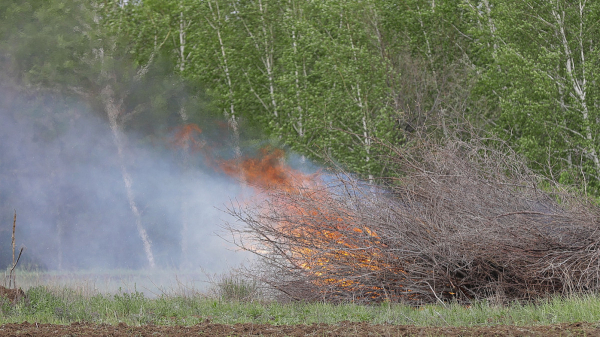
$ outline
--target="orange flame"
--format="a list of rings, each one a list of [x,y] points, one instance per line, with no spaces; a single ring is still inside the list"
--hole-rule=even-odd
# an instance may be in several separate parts
[[[277,200],[271,200],[277,208],[285,213],[287,220],[283,220],[276,225],[283,236],[295,238],[297,244],[290,253],[291,262],[316,278],[313,283],[318,286],[335,287],[349,291],[356,291],[377,299],[389,299],[386,291],[379,287],[366,286],[359,281],[335,275],[334,269],[344,268],[355,271],[359,274],[385,272],[395,273],[398,279],[402,279],[405,272],[396,266],[392,266],[385,258],[385,245],[379,235],[371,228],[359,225],[358,216],[351,210],[341,204],[336,203],[336,199],[324,185],[320,173],[308,175],[293,169],[284,163],[285,152],[281,149],[268,146],[259,150],[259,156],[220,161],[209,153],[210,149],[200,137],[202,130],[197,124],[187,124],[177,128],[169,142],[174,148],[192,152],[201,151],[205,154],[207,164],[233,177],[243,177],[246,184],[263,191],[284,191],[286,196]]]
[[[198,139],[198,136],[203,132],[198,125],[191,123],[190,124],[186,124],[177,128],[173,137],[170,141],[171,145],[177,148],[188,149],[191,151],[198,151],[204,148],[206,144],[204,141]]]
[[[230,176],[238,176],[242,174],[249,185],[262,190],[280,190],[286,192],[291,199],[271,200],[277,204],[277,208],[284,211],[290,221],[281,221],[278,225],[282,234],[289,237],[294,237],[300,245],[291,251],[291,256],[298,266],[318,277],[314,284],[332,286],[347,289],[364,289],[360,283],[346,278],[337,279],[326,274],[337,264],[347,264],[349,268],[368,270],[374,272],[382,270],[394,270],[400,275],[405,272],[385,263],[382,254],[383,244],[375,231],[362,225],[360,229],[351,210],[344,209],[340,212],[334,208],[333,198],[325,188],[319,188],[323,184],[319,174],[306,175],[284,164],[284,150],[269,147],[261,148],[259,157],[225,161],[220,164],[221,169]],[[285,203],[300,195],[308,201],[309,209],[304,209],[297,203]],[[372,294],[385,292],[379,289],[370,289]],[[317,247],[326,249],[315,249],[310,247]],[[299,227],[298,222],[305,223]],[[382,295],[371,295],[375,298]]]
[[[234,160],[223,161],[220,165],[221,169],[227,174],[231,176],[238,176],[242,174],[246,182],[250,185],[264,190],[277,189],[289,189],[299,179],[303,181],[308,181],[310,177],[299,172],[284,164],[284,150],[270,147],[264,147],[259,150],[260,154],[259,158],[245,158],[240,161]]]

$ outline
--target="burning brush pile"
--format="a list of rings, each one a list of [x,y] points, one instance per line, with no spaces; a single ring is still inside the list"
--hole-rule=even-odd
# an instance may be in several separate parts
[[[464,303],[493,296],[508,300],[528,300],[554,294],[600,290],[600,211],[589,199],[553,184],[530,171],[516,156],[496,151],[477,143],[450,141],[443,145],[428,142],[404,151],[393,147],[389,167],[395,167],[398,178],[390,178],[378,186],[372,186],[343,174],[330,178],[303,175],[284,166],[275,153],[267,153],[263,160],[247,160],[238,165],[250,178],[260,176],[251,172],[265,172],[276,179],[263,176],[258,180],[248,179],[247,183],[263,190],[264,197],[229,210],[244,226],[230,228],[239,246],[260,256],[260,264],[253,273],[261,281],[293,300],[371,303],[385,301],[421,304],[453,299]]]

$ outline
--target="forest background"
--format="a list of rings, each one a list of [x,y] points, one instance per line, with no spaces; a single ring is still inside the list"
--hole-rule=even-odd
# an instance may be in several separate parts
[[[105,120],[116,139],[129,132],[141,135],[139,142],[153,143],[175,127],[198,124],[207,138],[217,137],[223,129],[204,126],[221,119],[231,136],[228,141],[237,157],[256,144],[270,143],[300,154],[300,161],[333,162],[367,180],[374,181],[390,174],[379,157],[385,154],[385,147],[375,146],[374,141],[406,146],[422,138],[493,136],[504,140],[527,160],[530,167],[556,181],[574,186],[593,196],[600,196],[600,105],[599,74],[600,2],[565,0],[542,1],[442,0],[201,0],[93,1],[78,0],[10,1],[0,3],[0,66],[2,115],[32,126],[42,142],[49,142],[66,134],[83,112]],[[12,160],[0,160],[0,213],[7,224],[13,212],[10,187],[17,168]],[[8,244],[1,243],[0,267],[9,264]],[[65,183],[56,188],[54,193],[69,193]],[[63,206],[56,205],[56,213],[69,213]],[[139,224],[137,233],[143,238],[146,230]],[[9,141],[2,141],[0,147],[15,147]],[[123,149],[117,146],[116,161]]]

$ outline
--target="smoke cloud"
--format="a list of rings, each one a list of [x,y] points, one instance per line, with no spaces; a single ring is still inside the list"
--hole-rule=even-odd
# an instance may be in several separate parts
[[[0,86],[0,235],[0,267],[7,267],[11,259],[10,244],[13,210],[17,210],[17,243],[27,247],[22,263],[50,269],[77,270],[81,269],[146,268],[148,264],[132,211],[129,206],[113,135],[105,119],[91,112],[90,107],[80,102],[50,95],[31,95],[26,97],[19,91]],[[241,189],[235,180],[215,170],[200,152],[189,152],[184,164],[181,149],[174,148],[169,139],[176,131],[162,126],[163,132],[150,134],[128,131],[124,161],[133,181],[134,196],[142,215],[142,222],[152,243],[152,251],[158,266],[164,268],[200,268],[212,272],[220,272],[249,258],[247,254],[234,251],[235,247],[216,235],[224,221],[232,221],[221,209],[240,194]],[[200,125],[206,135],[222,127],[223,123],[212,121]],[[184,217],[188,223],[187,233],[182,233]],[[186,242],[186,253],[182,253],[182,241]],[[222,129],[214,134],[223,134]],[[212,141],[222,142],[223,138]]]

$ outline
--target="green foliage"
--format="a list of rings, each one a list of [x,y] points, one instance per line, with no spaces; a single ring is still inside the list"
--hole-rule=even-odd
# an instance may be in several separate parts
[[[365,174],[372,174],[378,167],[369,137],[386,137],[394,132],[394,110],[388,108],[389,90],[386,83],[387,74],[380,52],[372,46],[378,44],[377,32],[370,30],[371,24],[378,25],[378,11],[372,1],[358,3],[337,1],[319,2],[283,1],[236,1],[213,0],[201,2],[146,2],[135,6],[137,11],[147,11],[151,17],[160,13],[165,19],[163,27],[162,35],[148,30],[139,30],[140,36],[154,37],[169,34],[174,37],[166,48],[178,65],[177,71],[187,79],[205,84],[217,110],[225,114],[228,119],[234,117],[260,125],[267,132],[267,136],[280,138],[284,144],[312,158],[323,158],[329,154],[353,171]],[[148,55],[147,51],[135,53],[141,55]],[[151,44],[145,44],[147,50]]]
[[[566,298],[552,297],[535,303],[525,304],[514,303],[506,306],[496,304],[492,301],[477,302],[470,307],[466,307],[453,303],[415,307],[386,303],[374,306],[361,306],[352,304],[336,305],[317,303],[295,303],[222,301],[203,296],[191,297],[159,297],[152,300],[137,292],[112,295],[96,295],[89,297],[79,295],[72,290],[64,289],[51,291],[43,287],[37,287],[26,291],[30,302],[22,302],[16,305],[2,304],[2,314],[0,318],[0,324],[25,321],[43,323],[67,324],[80,321],[114,324],[124,322],[130,325],[148,324],[173,325],[192,325],[208,319],[215,323],[233,324],[238,323],[302,324],[322,323],[333,324],[344,321],[367,322],[374,324],[407,324],[425,326],[439,325],[462,326],[507,324],[516,325],[552,324],[574,322],[596,322],[600,311],[600,298],[596,295],[588,295]]]
[[[406,130],[422,129],[428,124],[439,122],[439,116],[455,114],[451,99],[464,105],[464,97],[456,97],[456,89],[470,82],[470,75],[461,70],[452,75],[447,70],[466,59],[470,50],[468,10],[457,0],[443,3],[416,0],[405,3],[374,0],[360,1],[305,1],[289,0],[231,1],[227,0],[193,1],[187,0],[128,2],[101,0],[90,3],[73,0],[54,0],[48,3],[40,2],[29,8],[25,5],[9,11],[27,10],[40,18],[17,45],[23,57],[13,57],[18,74],[27,74],[27,82],[84,93],[88,98],[97,99],[108,84],[127,104],[122,119],[139,105],[135,94],[127,95],[140,71],[160,60],[169,72],[179,75],[195,88],[203,87],[212,100],[212,108],[231,121],[240,121],[243,133],[248,125],[258,125],[271,138],[308,157],[321,161],[332,159],[347,169],[365,177],[385,174],[383,164],[376,159],[385,152],[373,144],[373,138],[392,143],[407,141]],[[143,111],[160,121],[167,107],[176,112],[185,100],[172,100],[168,90],[164,94],[150,93],[155,99]],[[38,38],[48,45],[43,57],[30,59]],[[130,127],[148,129],[147,119],[129,121]],[[86,29],[75,30],[77,34],[65,33],[76,24]],[[416,77],[404,76],[405,71],[419,73]],[[61,8],[72,9],[64,13],[56,12]],[[411,53],[410,59],[403,57],[407,51]],[[456,83],[453,89],[444,83]],[[49,28],[35,31],[41,25]]]
[[[484,75],[480,85],[481,92],[495,102],[501,110],[493,130],[509,141],[516,150],[527,157],[532,167],[561,182],[575,184],[584,190],[595,195],[599,194],[600,162],[597,157],[600,146],[598,116],[598,92],[592,83],[598,75],[598,46],[596,40],[600,33],[597,23],[600,17],[600,8],[597,3],[579,3],[564,1],[541,3],[529,1],[510,1],[493,3],[486,14],[477,14],[473,7],[473,16],[486,21],[471,30],[479,39],[476,43],[481,50],[487,50],[490,56],[480,68]],[[484,8],[482,1],[477,8]]]
[[[77,79],[74,73],[82,74],[88,71],[90,65],[85,66],[76,60],[86,56],[86,51],[80,47],[94,42],[95,38],[91,30],[87,29],[86,22],[92,20],[84,2],[76,0],[63,0],[61,1],[29,1],[24,3],[19,1],[6,1],[11,4],[6,6],[1,14],[3,18],[2,48],[5,52],[5,61],[9,62],[11,75],[26,81],[56,87],[56,83],[70,83],[74,86]],[[78,35],[72,32],[79,31]]]
[[[237,123],[245,133],[249,125],[261,127],[267,138],[274,138],[299,153],[322,162],[331,158],[349,170],[365,177],[386,173],[377,157],[386,154],[371,142],[374,138],[397,145],[421,134],[446,137],[454,131],[467,138],[459,126],[464,120],[500,135],[528,159],[534,168],[561,182],[579,185],[587,192],[597,194],[600,188],[599,91],[594,84],[599,77],[597,41],[600,4],[587,1],[583,7],[567,0],[540,4],[530,1],[451,0],[367,1],[229,0],[112,1],[53,0],[49,1],[8,1],[0,5],[3,76],[19,77],[24,82],[71,93],[84,93],[89,100],[97,99],[102,89],[110,84],[126,103],[129,113],[139,107],[142,93],[128,93],[139,74],[158,62],[157,69],[173,76],[170,85],[181,88],[185,85],[212,98],[211,109]],[[176,95],[163,82],[149,95],[155,98],[141,108],[148,118],[127,121],[132,129],[152,130],[151,120],[174,122],[174,112],[188,107],[195,122],[202,122],[197,106]]]

